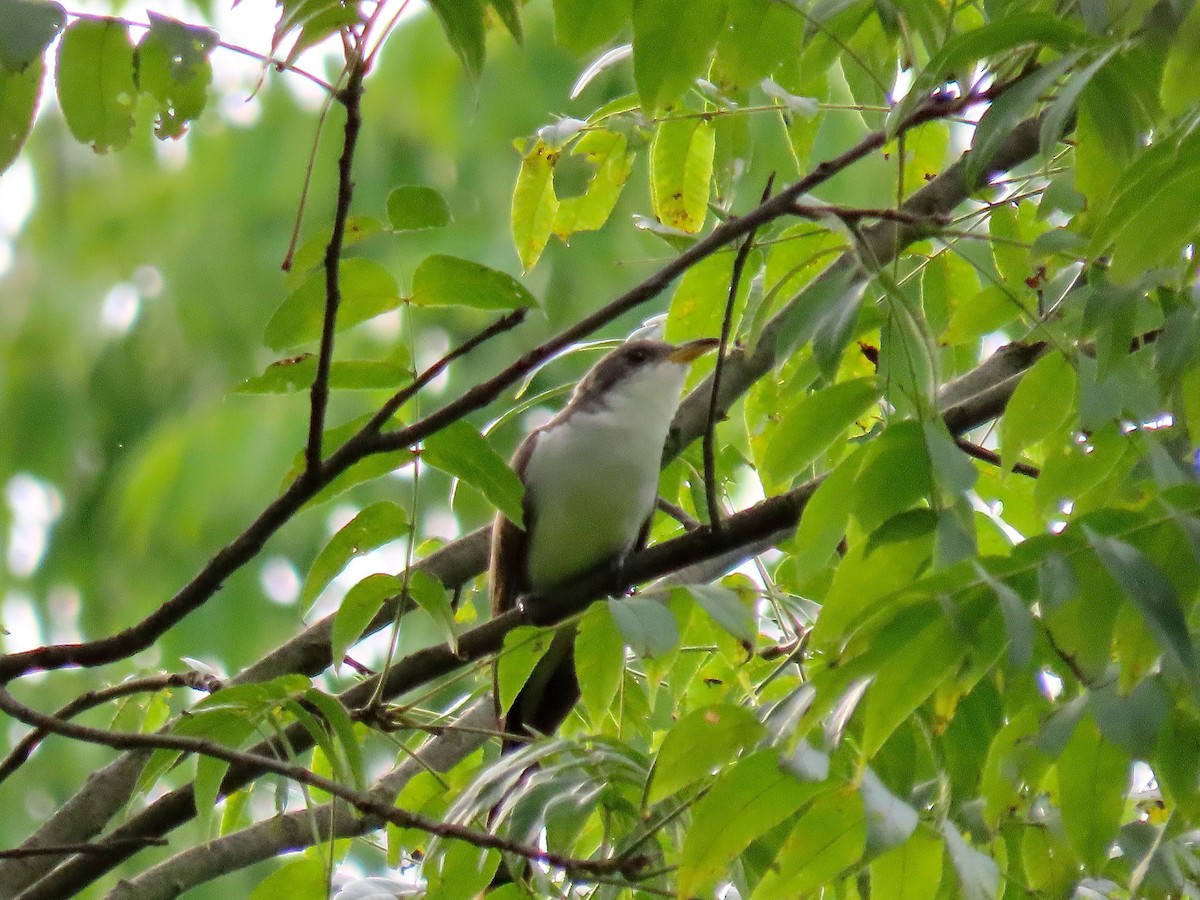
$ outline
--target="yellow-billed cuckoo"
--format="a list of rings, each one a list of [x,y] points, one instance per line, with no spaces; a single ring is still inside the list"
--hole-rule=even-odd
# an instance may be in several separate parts
[[[566,407],[546,424],[532,432],[517,449],[511,464],[526,486],[523,530],[501,515],[496,517],[492,537],[490,584],[493,615],[511,609],[522,595],[540,593],[607,563],[620,563],[628,553],[644,544],[657,494],[661,456],[671,421],[677,409],[690,362],[718,345],[715,339],[699,339],[678,346],[655,340],[630,340],[600,359],[579,383]],[[553,732],[567,716],[580,695],[573,662],[574,629],[560,630],[507,713],[503,729],[518,738]],[[505,750],[517,742],[505,741]]]

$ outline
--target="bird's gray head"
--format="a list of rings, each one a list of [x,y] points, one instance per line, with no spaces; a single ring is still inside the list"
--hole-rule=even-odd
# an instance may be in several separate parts
[[[677,345],[655,340],[633,340],[620,345],[598,361],[579,383],[572,398],[573,404],[588,407],[601,406],[614,389],[620,390],[622,385],[636,377],[653,377],[651,373],[677,373],[682,386],[682,374],[691,361],[716,347],[719,342],[709,337]]]

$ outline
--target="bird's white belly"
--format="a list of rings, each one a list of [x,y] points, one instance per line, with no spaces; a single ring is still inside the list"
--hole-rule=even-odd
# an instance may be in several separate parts
[[[526,472],[526,480],[538,498],[529,545],[529,576],[534,589],[549,588],[630,551],[652,509],[657,490],[659,465],[666,427],[632,428],[613,426],[612,410],[598,415],[579,416],[568,425],[553,428],[540,435]]]

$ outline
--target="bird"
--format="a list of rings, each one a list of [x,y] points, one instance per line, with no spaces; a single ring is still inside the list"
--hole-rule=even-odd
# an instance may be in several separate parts
[[[563,410],[523,439],[510,463],[524,485],[523,529],[500,512],[494,519],[489,568],[490,596],[493,616],[512,610],[523,597],[533,597],[603,565],[620,566],[631,552],[644,546],[656,500],[662,452],[691,362],[719,345],[716,339],[702,338],[677,345],[659,340],[631,339],[602,357],[581,379]],[[501,721],[502,749],[505,753],[534,737],[554,733],[580,698],[573,657],[574,627],[560,629]]]

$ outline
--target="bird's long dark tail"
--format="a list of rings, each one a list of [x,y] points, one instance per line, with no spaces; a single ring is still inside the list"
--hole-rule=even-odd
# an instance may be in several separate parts
[[[538,662],[530,676],[504,717],[503,729],[515,737],[502,741],[503,753],[522,745],[527,738],[554,733],[568,716],[579,699],[580,691],[575,670],[573,649],[577,628],[572,625],[560,629],[554,636],[547,652]]]

